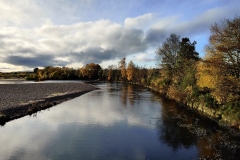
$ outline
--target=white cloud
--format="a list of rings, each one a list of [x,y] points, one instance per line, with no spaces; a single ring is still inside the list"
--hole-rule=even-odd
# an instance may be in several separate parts
[[[11,0],[1,0],[0,3],[0,17],[1,21],[0,22],[0,26],[13,26],[17,27],[26,28],[35,27],[45,23],[49,21],[49,18],[47,17],[39,6],[31,0],[23,0],[19,1]]]
[[[139,61],[146,62],[150,62],[155,61],[155,53],[143,53],[141,54],[137,54],[135,57],[136,60]]]
[[[7,72],[12,71],[10,72],[21,71],[34,71],[28,67],[27,67],[16,65],[11,64],[7,63],[1,63],[0,70],[2,72]]]
[[[64,65],[69,65],[72,63],[92,63],[90,62],[100,63],[107,60],[124,57],[131,54],[146,50],[147,44],[143,41],[144,37],[144,34],[142,30],[125,28],[119,24],[106,20],[102,20],[94,22],[78,23],[70,25],[44,25],[38,28],[30,29],[24,29],[4,27],[0,32],[3,37],[0,42],[1,46],[0,55],[2,58],[2,62],[30,67],[37,67],[41,65],[51,65],[55,64]],[[33,60],[35,59],[34,63],[28,63]]]
[[[171,16],[163,18],[156,20],[156,21],[151,27],[151,29],[162,30],[162,29],[167,30],[168,30],[170,26],[171,29],[171,25],[172,27],[174,23],[175,25],[178,21],[179,16],[178,18],[178,16]]]
[[[137,17],[131,18],[126,18],[124,22],[124,26],[128,28],[135,28],[142,29],[146,29],[153,23],[154,17],[152,13],[148,13]]]

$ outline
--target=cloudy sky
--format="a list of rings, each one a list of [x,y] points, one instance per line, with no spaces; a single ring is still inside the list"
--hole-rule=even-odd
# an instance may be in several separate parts
[[[156,48],[172,33],[178,34],[182,37],[189,37],[191,41],[197,41],[196,49],[202,57],[204,54],[204,47],[208,42],[208,38],[210,34],[209,29],[212,24],[224,18],[232,18],[239,14],[240,0],[203,0],[199,1],[193,0],[0,0],[0,72],[31,70],[36,67],[49,66],[65,66],[78,68],[88,63],[97,63],[106,68],[112,64],[116,65],[121,58],[126,57],[128,63],[131,59],[136,65],[151,67],[155,67],[156,62],[154,61]]]

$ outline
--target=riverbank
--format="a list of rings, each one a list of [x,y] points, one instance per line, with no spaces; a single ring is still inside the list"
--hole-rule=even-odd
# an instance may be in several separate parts
[[[234,112],[230,112],[220,108],[213,108],[207,107],[207,105],[203,103],[198,102],[195,102],[187,104],[187,106],[199,113],[215,121],[216,122],[221,126],[226,127],[231,127],[239,130],[240,132],[240,123],[238,111]]]
[[[176,99],[175,98],[168,95],[166,95],[166,89],[160,88],[162,89],[146,86],[144,86],[154,91],[159,93],[164,96],[165,96],[170,99],[175,101],[180,105],[186,108],[187,109],[194,110],[194,112],[211,120],[216,122],[219,126],[227,128],[233,128],[238,130],[238,133],[240,130],[240,118],[237,112],[232,112],[230,113],[220,108],[216,108],[209,106],[203,102],[191,102],[184,104],[180,102]]]
[[[98,89],[92,85],[88,84],[81,83],[75,82],[77,83],[33,83],[11,84],[0,84],[0,123],[3,125],[8,121],[22,117],[26,115],[30,115],[35,113],[38,111],[49,108],[55,105],[65,101],[76,97],[93,90]]]

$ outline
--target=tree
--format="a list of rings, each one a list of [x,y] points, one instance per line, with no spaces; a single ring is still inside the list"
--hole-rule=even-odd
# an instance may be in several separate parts
[[[178,36],[175,34],[171,34],[169,38],[167,38],[165,42],[163,42],[162,46],[159,47],[156,52],[157,56],[158,64],[161,68],[169,69],[173,70],[175,67],[177,62],[177,58],[179,50],[179,45],[180,41],[179,40],[180,36]]]
[[[179,45],[178,60],[177,59],[178,63],[177,64],[175,76],[179,77],[178,78],[177,82],[178,80],[181,84],[181,88],[184,89],[187,87],[192,86],[193,86],[196,84],[196,80],[195,76],[196,72],[196,63],[200,58],[197,56],[199,55],[197,51],[196,53],[195,46],[196,42],[194,41],[192,44],[191,41],[190,42],[189,38],[185,37],[184,39],[183,37]]]
[[[199,55],[197,51],[196,53],[195,46],[196,42],[190,43],[192,42],[188,39],[190,38],[184,37],[186,38],[182,38],[181,42],[179,43],[179,47],[178,56],[176,57],[177,61],[177,63],[175,69],[175,74],[172,76],[178,77],[177,81],[182,82],[183,86],[185,87],[188,85],[193,85],[195,82],[195,78],[191,78],[191,83],[190,81],[190,77],[195,77],[195,66],[196,62],[200,59],[198,56]],[[188,80],[184,82],[183,81],[183,80]]]
[[[193,101],[194,97],[198,91],[196,85],[196,77],[195,79],[196,69],[195,64],[199,59],[198,54],[195,49],[196,42],[191,43],[191,41],[186,37],[180,41],[178,36],[172,33],[169,38],[168,37],[162,46],[158,48],[157,52],[157,56],[160,61],[161,71],[161,76],[165,77],[158,80],[163,84],[168,84],[167,95],[172,98],[180,102],[184,102]]]
[[[235,77],[239,78],[240,74],[240,17],[235,16],[235,18],[231,20],[229,19],[225,19],[223,20],[219,23],[215,23],[215,24],[211,26],[211,35],[209,39],[209,43],[210,43],[206,48],[207,51],[211,53],[210,57],[211,56],[219,54],[223,58],[224,64],[221,65],[225,65],[227,70],[228,70],[228,74],[230,74]]]
[[[36,75],[39,69],[38,68],[34,68],[34,73],[36,73]]]
[[[107,80],[110,82],[114,82],[112,81],[116,80],[115,73],[116,68],[115,70],[116,66],[114,65],[109,65],[108,67]]]
[[[239,88],[240,83],[239,79],[240,73],[240,17],[236,17],[232,20],[226,19],[222,20],[220,23],[216,23],[211,26],[211,34],[209,40],[209,44],[206,48],[206,55],[205,59],[202,63],[198,65],[198,70],[197,74],[198,78],[198,86],[203,89],[206,88],[209,90],[212,97],[215,98],[218,104],[229,104],[232,106],[237,106],[238,103],[240,103],[240,86]]]
[[[179,50],[179,46],[180,40],[179,41],[180,36],[178,36],[175,34],[171,34],[169,38],[168,37],[164,43],[157,49],[156,53],[156,57],[158,61],[158,65],[161,69],[164,74],[163,76],[166,78],[163,80],[170,84],[172,80],[173,74],[174,74],[176,70]]]
[[[127,71],[127,78],[131,83],[133,81],[135,69],[135,65],[131,60],[128,64]]]
[[[124,82],[125,82],[127,77],[126,66],[126,61],[125,63],[126,58],[124,56],[124,59],[123,57],[119,63],[120,64],[119,67],[120,71],[121,69],[121,77]]]
[[[206,91],[206,90],[210,92],[211,96],[216,100],[218,104],[222,104],[231,103],[235,101],[236,102],[240,100],[239,91],[239,87],[238,87],[240,83],[238,78],[228,73],[229,72],[227,68],[224,64],[225,64],[223,56],[219,54],[215,54],[208,57],[209,53],[207,53],[207,56],[204,61],[199,62],[197,66],[197,75],[196,73],[197,80],[197,84],[200,88],[201,90]]]
[[[80,69],[81,73],[85,79],[86,78],[89,79],[94,80],[99,78],[99,71],[101,70],[101,66],[98,64],[90,63],[92,64],[87,64],[82,68]]]
[[[178,61],[182,61],[186,62],[190,60],[199,60],[199,59],[198,55],[199,56],[198,52],[196,52],[195,48],[196,42],[195,40],[192,44],[189,39],[190,38],[184,37],[186,38],[182,38],[182,40],[179,44],[178,58],[181,59]]]

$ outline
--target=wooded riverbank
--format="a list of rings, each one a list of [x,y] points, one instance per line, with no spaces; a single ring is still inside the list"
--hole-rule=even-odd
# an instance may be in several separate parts
[[[175,101],[180,105],[188,109],[192,110],[197,113],[218,123],[219,125],[220,126],[229,128],[232,127],[239,130],[240,132],[240,123],[238,115],[235,113],[230,114],[222,109],[221,108],[211,107],[207,104],[203,102],[193,102],[183,103],[178,101],[178,99],[175,99],[175,98],[168,95],[166,95],[166,92],[156,87],[144,86],[152,90],[161,94],[166,97]]]

